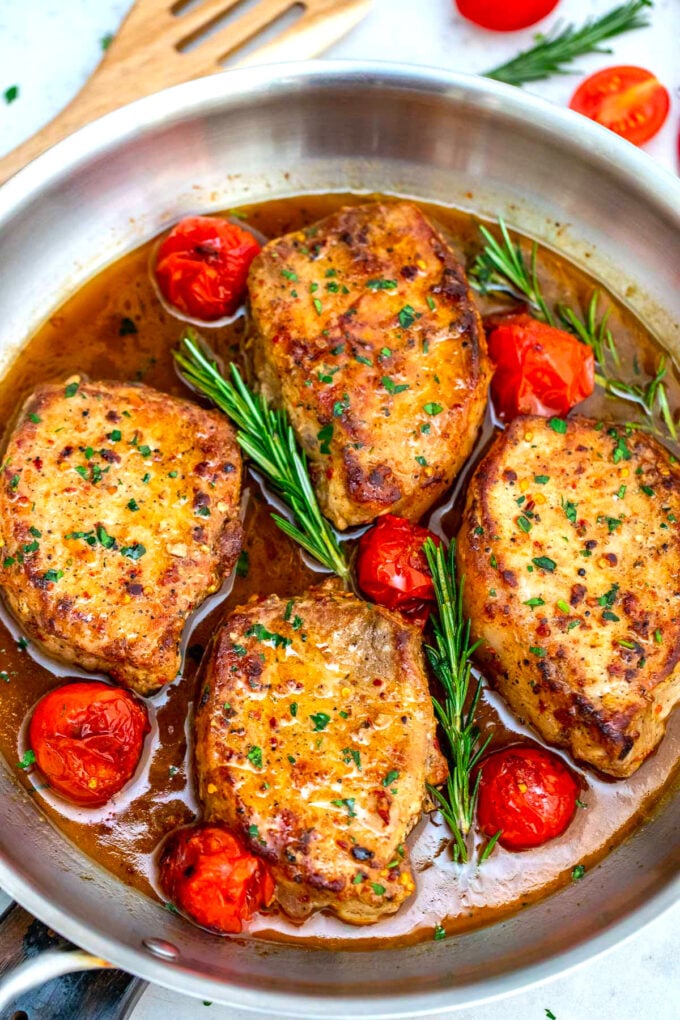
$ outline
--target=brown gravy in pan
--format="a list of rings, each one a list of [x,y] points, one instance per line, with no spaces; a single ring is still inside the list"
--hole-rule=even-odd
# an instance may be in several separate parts
[[[536,850],[513,854],[498,847],[482,867],[452,863],[448,830],[436,814],[422,819],[409,838],[418,890],[396,915],[367,928],[355,928],[319,913],[298,927],[275,910],[254,917],[248,933],[272,939],[352,946],[391,942],[405,943],[431,938],[435,924],[455,933],[489,923],[544,896],[571,880],[575,865],[592,866],[652,813],[674,784],[680,737],[680,713],[674,714],[659,750],[629,780],[611,781],[582,768],[582,807],[564,836]],[[293,596],[324,576],[304,563],[296,547],[275,527],[257,481],[247,476],[246,525],[247,576],[235,576],[203,606],[186,630],[184,675],[147,702],[153,728],[135,779],[115,800],[102,808],[83,809],[68,804],[43,786],[37,773],[16,772],[39,806],[64,834],[111,872],[150,895],[157,896],[154,857],[158,844],[170,830],[195,818],[199,810],[192,784],[191,749],[191,709],[199,656],[224,614],[254,593]],[[112,264],[55,312],[25,347],[0,384],[0,419],[10,427],[19,404],[38,383],[78,372],[100,379],[138,380],[173,394],[187,394],[176,373],[170,353],[180,335],[182,325],[159,304],[148,273],[151,242]],[[79,673],[49,661],[21,637],[20,629],[3,608],[0,623],[0,751],[13,769],[25,750],[23,725],[35,702],[52,687]],[[240,210],[247,223],[269,238],[305,226],[343,204],[365,201],[365,197],[330,195],[278,200]],[[640,370],[653,374],[661,351],[639,321],[613,297],[610,323],[625,370],[634,378],[633,355]],[[591,279],[554,252],[540,251],[540,280],[547,295],[578,308],[586,307],[594,286]],[[445,536],[455,535],[468,476],[491,438],[493,428],[489,413],[476,451],[446,502],[435,508],[424,523]],[[482,727],[493,729],[495,747],[522,736],[536,738],[510,715],[499,696],[487,690],[481,708]],[[438,207],[424,207],[447,230],[462,259],[480,246],[476,220],[466,213]],[[241,360],[248,322],[244,314],[230,325],[203,332],[221,358]],[[628,420],[631,406],[596,393],[579,409],[592,416]],[[667,378],[671,409],[680,407],[680,386],[675,376]],[[483,312],[504,305],[480,299]]]

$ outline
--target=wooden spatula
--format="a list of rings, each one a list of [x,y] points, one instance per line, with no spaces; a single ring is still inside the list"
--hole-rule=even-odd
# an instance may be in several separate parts
[[[230,66],[307,59],[319,54],[344,35],[366,15],[372,0],[186,0],[137,0],[105,53],[101,63],[82,89],[63,111],[38,132],[0,160],[0,183],[55,143],[96,118],[131,101],[173,85],[223,70],[227,60]],[[257,37],[266,30],[271,39],[257,47]],[[254,42],[253,48],[240,58],[238,50]]]

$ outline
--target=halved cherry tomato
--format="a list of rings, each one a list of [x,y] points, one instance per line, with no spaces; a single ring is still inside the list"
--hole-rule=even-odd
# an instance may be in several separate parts
[[[213,321],[233,313],[243,301],[250,264],[260,250],[260,245],[249,231],[222,218],[197,216],[184,218],[170,232],[158,249],[155,268],[156,278],[161,292],[169,303],[188,316],[205,321]]]
[[[439,538],[426,529],[398,516],[387,514],[379,519],[360,539],[357,571],[360,590],[375,602],[388,608],[398,610],[412,617],[415,622],[423,622],[429,614],[429,603],[434,602],[435,596],[432,580],[423,549],[424,542],[429,536],[439,545]]]
[[[499,843],[508,850],[525,850],[537,847],[561,835],[573,819],[580,790],[577,780],[557,755],[545,749],[531,745],[513,745],[490,754],[479,766],[481,775],[477,808],[477,816],[480,829],[489,837],[500,831]]]
[[[642,145],[651,139],[662,127],[669,112],[670,102],[668,91],[651,72],[637,66],[618,66],[604,69],[587,78],[576,90],[570,102],[570,108],[596,121],[636,145]]]
[[[594,358],[592,350],[567,332],[540,322],[525,314],[517,314],[496,321],[488,335],[489,353],[496,366],[491,386],[494,405],[500,415],[509,419],[522,414],[563,415],[594,391]]]
[[[498,31],[512,31],[524,28],[534,24],[546,16],[556,7],[559,0],[456,0],[456,4],[461,14],[469,20],[487,29]]]
[[[265,862],[249,853],[233,835],[218,825],[204,824],[181,829],[174,833],[165,844],[160,861],[160,881],[164,892],[172,902],[199,924],[223,933],[239,933],[242,929],[242,923],[250,919],[254,912],[270,903],[274,894],[274,881]]]
[[[52,690],[37,703],[29,727],[29,739],[37,764],[52,788],[69,800],[88,806],[103,805],[126,784],[135,772],[141,755],[144,737],[150,728],[145,707],[128,692],[101,682],[72,682]]]

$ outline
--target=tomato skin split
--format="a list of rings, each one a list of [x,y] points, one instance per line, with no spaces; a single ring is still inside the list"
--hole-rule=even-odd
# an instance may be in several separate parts
[[[86,806],[100,806],[108,802],[133,776],[140,759],[145,735],[150,731],[146,708],[129,692],[101,682],[72,682],[56,688],[41,698],[34,710],[29,726],[29,741],[36,758],[36,764],[54,790],[68,800]]]
[[[601,70],[583,81],[576,90],[569,104],[570,108],[594,120],[635,145],[643,145],[657,134],[667,118],[670,106],[670,100],[668,92],[652,73],[640,67],[623,65]]]
[[[154,272],[159,289],[168,303],[187,316],[206,322],[212,322],[234,313],[244,300],[250,264],[260,250],[260,245],[252,234],[242,227],[219,217],[195,216],[185,218],[174,227],[158,248]]]
[[[249,920],[255,912],[272,901],[275,887],[270,871],[264,861],[246,851],[238,839],[221,826],[213,824],[200,824],[178,830],[170,836],[161,853],[159,875],[162,888],[169,900],[200,925],[225,934],[241,932],[244,921]]]
[[[592,350],[569,333],[541,322],[524,313],[496,319],[489,329],[487,338],[489,353],[496,366],[491,385],[491,393],[495,409],[502,418],[511,419],[523,414],[564,415],[594,391],[594,358]]]
[[[439,545],[441,540],[428,530],[405,519],[391,514],[385,514],[360,538],[357,574],[359,587],[364,594],[380,605],[404,613],[414,622],[423,623],[429,615],[429,610],[435,599],[434,587],[423,549],[424,542],[429,536]]]
[[[507,850],[518,851],[532,849],[562,835],[574,817],[581,786],[559,756],[548,750],[534,745],[510,745],[488,755],[481,763],[478,770],[481,775],[477,807],[477,819],[481,831],[490,838],[501,831],[498,841]]]
[[[486,29],[502,32],[513,31],[531,26],[545,17],[557,6],[559,0],[455,0],[458,10],[465,18]]]

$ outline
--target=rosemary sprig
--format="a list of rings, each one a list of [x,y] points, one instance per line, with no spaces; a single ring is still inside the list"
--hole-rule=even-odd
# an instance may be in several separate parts
[[[206,357],[197,342],[198,338],[192,329],[187,329],[174,356],[182,377],[193,387],[213,401],[237,426],[237,439],[241,447],[259,468],[275,491],[290,508],[294,523],[276,514],[271,515],[279,528],[300,545],[321,564],[341,577],[346,586],[349,582],[350,570],[341,546],[330,524],[322,515],[309,477],[305,453],[299,448],[285,411],[271,409],[263,397],[254,395],[244,382],[235,364],[230,365],[231,382],[222,376],[215,362]]]
[[[650,24],[646,9],[653,6],[652,0],[629,0],[597,19],[589,18],[580,28],[570,23],[563,28],[557,24],[551,34],[535,36],[535,45],[505,63],[486,72],[484,76],[516,86],[546,79],[553,75],[575,73],[570,64],[575,58],[591,53],[612,53],[611,49],[601,45],[607,40],[637,29],[646,27]]]
[[[446,754],[449,764],[449,775],[443,790],[429,785],[428,790],[450,828],[454,838],[454,859],[465,863],[469,858],[467,837],[473,823],[480,777],[471,777],[492,736],[482,739],[475,717],[482,688],[482,679],[477,680],[470,699],[472,657],[479,644],[470,642],[470,622],[464,615],[462,602],[464,579],[457,580],[455,560],[455,541],[451,542],[447,552],[428,538],[423,546],[433,580],[438,610],[430,616],[434,634],[434,645],[425,645],[426,653],[433,670],[444,691],[443,703],[433,696],[433,707],[446,739]]]
[[[632,384],[608,372],[609,360],[619,369],[621,364],[614,339],[608,324],[610,308],[598,319],[599,290],[592,293],[585,316],[581,318],[570,306],[558,305],[556,314],[563,327],[592,349],[599,371],[595,375],[595,382],[610,395],[632,402],[639,406],[649,420],[653,431],[659,433],[655,415],[660,416],[670,437],[675,441],[678,437],[678,430],[669,405],[667,386],[663,381],[669,369],[664,355],[660,358],[655,375],[646,385]],[[502,292],[526,303],[531,309],[534,317],[550,325],[556,325],[555,317],[545,301],[537,276],[537,243],[533,242],[529,266],[519,245],[513,242],[503,219],[499,217],[498,224],[502,240],[497,240],[483,224],[479,228],[485,243],[468,274],[470,285],[480,293]]]
[[[532,247],[531,264],[527,266],[520,246],[512,242],[503,218],[499,217],[498,224],[501,233],[502,241],[498,241],[485,226],[480,225],[479,230],[486,243],[468,274],[470,284],[481,293],[485,294],[496,291],[507,293],[516,298],[527,302],[544,322],[554,326],[553,317],[542,295],[536,272],[537,246],[535,241]]]

